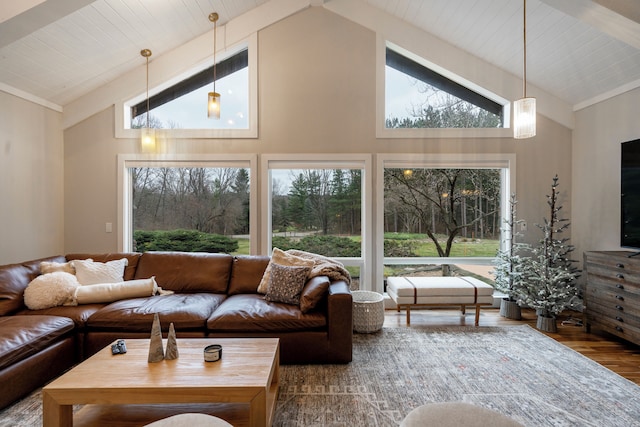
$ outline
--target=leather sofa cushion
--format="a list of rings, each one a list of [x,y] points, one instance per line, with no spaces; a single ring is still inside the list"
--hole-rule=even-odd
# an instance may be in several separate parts
[[[229,297],[215,310],[207,323],[208,330],[217,331],[260,332],[268,332],[309,330],[325,328],[327,324],[325,314],[318,312],[301,313],[299,306],[266,301],[262,294],[238,294]]]
[[[63,336],[72,331],[74,327],[73,321],[67,318],[54,316],[17,316],[0,317],[0,370],[12,365],[37,353],[47,348],[56,342]]]
[[[38,310],[33,310],[25,309],[16,313],[20,315],[43,315],[67,317],[73,320],[77,328],[84,329],[89,318],[95,313],[107,305],[105,302],[100,304],[90,304],[75,306],[61,306]]]
[[[231,277],[229,285],[228,294],[231,295],[237,294],[256,293],[265,270],[271,258],[267,256],[259,256],[241,255],[234,257],[231,273]]]
[[[88,327],[95,330],[120,330],[130,332],[151,332],[154,314],[158,313],[162,329],[168,331],[170,323],[174,323],[175,331],[196,330],[204,330],[207,320],[226,297],[221,294],[195,293],[193,294],[175,294],[123,300],[109,304],[92,315],[87,322]]]
[[[39,259],[18,264],[12,264],[0,266],[0,316],[2,316],[14,313],[25,308],[24,301],[24,290],[31,281],[40,274],[40,261],[47,261],[65,262],[64,257],[58,256]]]
[[[142,255],[143,254],[133,252],[131,253],[118,253],[96,254],[85,254],[81,253],[67,254],[65,258],[69,261],[74,260],[82,260],[90,258],[94,261],[104,263],[125,258],[129,261],[124,271],[124,280],[130,280],[134,279],[138,263]]]
[[[157,284],[164,289],[184,293],[208,292],[213,293],[226,293],[230,276],[233,257],[227,254],[207,253],[161,252],[145,252],[140,259],[135,276],[136,280],[155,276]]]

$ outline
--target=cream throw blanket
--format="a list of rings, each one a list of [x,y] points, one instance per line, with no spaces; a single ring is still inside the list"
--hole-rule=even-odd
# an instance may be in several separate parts
[[[75,301],[79,304],[104,303],[133,298],[154,296],[161,293],[162,289],[157,284],[154,277],[147,279],[140,279],[114,283],[108,283],[89,285],[85,285],[77,287],[74,294]]]
[[[349,286],[351,282],[351,277],[349,272],[345,269],[343,264],[337,261],[324,256],[299,250],[290,249],[286,251],[286,253],[305,259],[314,261],[314,265],[308,276],[310,278],[318,276],[327,276],[333,281],[341,280],[345,281]]]

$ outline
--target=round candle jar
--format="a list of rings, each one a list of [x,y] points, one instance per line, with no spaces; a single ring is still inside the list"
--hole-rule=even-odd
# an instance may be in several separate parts
[[[207,362],[214,362],[220,360],[222,356],[222,346],[217,344],[212,344],[214,345],[209,345],[204,348],[204,360]]]

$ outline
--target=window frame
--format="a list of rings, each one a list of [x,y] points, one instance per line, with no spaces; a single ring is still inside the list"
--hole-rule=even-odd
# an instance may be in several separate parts
[[[249,169],[250,201],[249,221],[250,233],[250,251],[251,255],[258,254],[259,238],[257,225],[259,208],[258,203],[257,170],[257,155],[161,155],[119,154],[117,158],[117,208],[118,212],[117,235],[117,246],[119,252],[131,252],[133,247],[132,193],[131,184],[131,168],[144,167],[190,167],[221,168],[226,167]]]
[[[362,169],[362,183],[361,234],[362,240],[360,257],[334,257],[346,266],[352,266],[360,268],[360,289],[373,289],[372,274],[373,257],[372,235],[373,195],[371,166],[372,164],[371,155],[348,154],[340,155],[332,155],[274,154],[274,155],[261,155],[261,167],[260,180],[263,184],[261,188],[261,212],[266,213],[261,215],[261,253],[271,254],[272,236],[272,205],[271,201],[272,179],[270,171],[274,169]]]
[[[430,155],[420,159],[408,154],[378,154],[377,159],[375,188],[384,188],[384,169],[389,168],[413,169],[420,168],[466,168],[470,169],[483,168],[501,169],[501,218],[507,218],[508,216],[510,194],[516,190],[516,154],[476,154],[472,155],[454,154]],[[384,266],[396,264],[416,265],[421,264],[462,264],[491,265],[496,257],[384,257],[384,194],[382,194],[382,200],[376,200],[376,249],[376,256],[375,291],[383,293],[384,283]],[[501,234],[500,239],[500,246],[502,250],[507,243]]]
[[[249,99],[248,112],[249,116],[248,123],[248,128],[242,129],[161,129],[162,133],[168,138],[218,139],[223,138],[258,138],[258,46],[257,33],[253,33],[245,39],[234,45],[216,53],[216,58],[219,63],[246,49],[248,56]],[[145,91],[127,99],[123,100],[116,104],[115,113],[115,138],[140,138],[141,129],[131,129],[131,107],[146,99],[146,88]],[[149,96],[151,97],[197,74],[213,65],[213,55],[208,59],[190,68],[184,72],[159,84],[149,88]],[[202,108],[206,110],[206,100],[203,100]]]
[[[504,98],[483,88],[476,84],[443,68],[389,41],[378,35],[376,46],[376,138],[402,138],[406,139],[421,138],[460,138],[464,139],[487,138],[498,138],[513,137],[510,128],[511,117],[510,119],[511,102]],[[503,105],[503,128],[398,128],[390,129],[385,126],[386,120],[385,108],[386,102],[386,51],[388,47],[398,53],[467,88],[491,100]]]

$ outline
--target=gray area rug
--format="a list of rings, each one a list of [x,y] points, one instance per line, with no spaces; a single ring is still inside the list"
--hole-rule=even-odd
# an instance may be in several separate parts
[[[375,334],[354,334],[354,361],[348,365],[316,365],[282,366],[280,373],[280,391],[274,426],[295,426],[397,426],[412,409],[431,402],[463,401],[501,412],[527,426],[574,426],[621,427],[640,426],[640,387],[528,326],[509,327],[439,327],[384,328]],[[39,389],[23,400],[0,412],[0,426],[41,426],[41,397]]]
[[[412,409],[431,402],[463,401],[498,411],[528,426],[640,426],[640,387],[528,326],[510,327],[385,328],[373,335],[354,334],[354,362],[345,366],[283,366],[281,370],[281,386],[275,426],[397,426]]]

